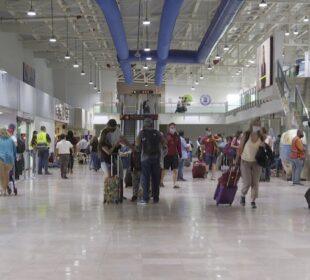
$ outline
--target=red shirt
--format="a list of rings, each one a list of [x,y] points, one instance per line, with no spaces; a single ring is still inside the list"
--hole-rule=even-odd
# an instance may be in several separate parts
[[[215,139],[214,141],[213,137],[208,137],[208,136],[204,138],[203,138],[201,142],[202,146],[203,144],[205,148],[205,154],[209,155],[213,155],[215,151],[214,148],[215,150],[215,144],[216,146]]]
[[[173,135],[170,133],[169,132],[166,136],[167,145],[168,149],[168,151],[167,155],[171,156],[178,155],[181,157],[182,157],[181,144],[180,138],[176,133]]]

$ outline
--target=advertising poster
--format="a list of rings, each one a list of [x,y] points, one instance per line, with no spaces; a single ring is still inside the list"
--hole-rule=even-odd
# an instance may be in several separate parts
[[[269,37],[263,44],[258,47],[257,52],[257,90],[259,91],[263,89],[272,85],[272,64],[273,42],[272,37]]]

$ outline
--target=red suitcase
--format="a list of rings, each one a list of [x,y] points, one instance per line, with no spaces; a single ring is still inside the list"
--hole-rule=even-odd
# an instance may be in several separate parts
[[[204,177],[206,173],[206,168],[204,163],[200,161],[196,161],[193,163],[192,174],[193,178],[204,178]]]

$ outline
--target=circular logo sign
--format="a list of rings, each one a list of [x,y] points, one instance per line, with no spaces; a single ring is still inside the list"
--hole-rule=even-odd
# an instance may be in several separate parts
[[[200,98],[200,103],[205,106],[209,105],[211,102],[211,97],[208,95],[202,95]]]

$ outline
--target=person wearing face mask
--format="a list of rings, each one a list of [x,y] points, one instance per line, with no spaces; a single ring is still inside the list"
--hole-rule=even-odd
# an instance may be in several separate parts
[[[237,156],[237,163],[241,157],[241,174],[243,181],[243,187],[241,191],[241,200],[240,202],[243,207],[246,203],[246,195],[251,187],[251,205],[254,210],[257,206],[256,205],[256,200],[258,196],[259,184],[262,169],[256,161],[256,155],[260,146],[264,145],[264,138],[261,132],[261,123],[259,118],[255,118],[250,124],[249,130],[244,133],[241,141]]]
[[[305,158],[305,148],[303,143],[301,139],[304,137],[304,133],[300,128],[297,132],[297,135],[293,138],[291,146],[291,152],[290,156],[292,164],[292,184],[295,185],[302,185],[300,182],[300,178]]]
[[[168,150],[167,154],[164,159],[164,170],[167,170],[171,169],[173,172],[173,185],[176,190],[180,186],[176,185],[176,184],[178,172],[179,158],[183,157],[182,156],[181,143],[180,138],[176,131],[176,126],[173,122],[168,125],[168,132],[166,136],[167,150]],[[162,174],[162,183],[165,175],[165,171],[163,171]],[[161,188],[165,185],[161,184]]]
[[[130,144],[126,138],[122,134],[120,130],[117,125],[116,119],[110,119],[107,124],[106,128],[101,131],[99,143],[99,152],[101,156],[101,161],[103,164],[103,169],[105,173],[109,176],[116,175],[111,173],[111,161],[113,158],[114,165],[116,168],[116,156],[118,153],[121,146],[120,145],[121,143],[125,145],[134,151],[134,146]],[[120,177],[123,178],[122,166],[120,163]]]

